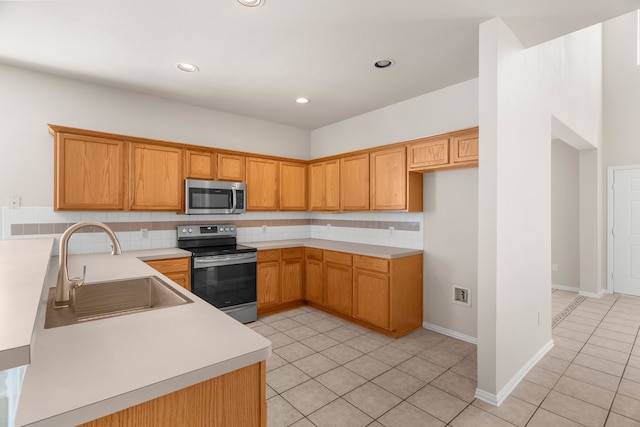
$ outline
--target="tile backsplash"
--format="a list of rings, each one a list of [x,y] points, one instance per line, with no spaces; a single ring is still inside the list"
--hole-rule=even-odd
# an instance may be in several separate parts
[[[423,249],[423,213],[358,213],[330,214],[299,212],[253,212],[237,215],[185,215],[163,212],[71,212],[55,211],[50,207],[26,207],[16,208],[2,207],[2,239],[55,238],[58,243],[61,235],[68,226],[80,221],[97,221],[106,223],[115,231],[123,250],[134,250],[173,247],[177,245],[176,226],[183,224],[233,223],[237,226],[239,243],[278,240],[313,238],[419,249]],[[103,232],[87,228],[76,233],[69,242],[69,253],[90,253],[111,251],[110,242]],[[56,244],[54,250],[57,255]]]

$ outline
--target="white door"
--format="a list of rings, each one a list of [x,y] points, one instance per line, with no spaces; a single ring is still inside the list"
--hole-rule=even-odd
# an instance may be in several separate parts
[[[614,171],[613,194],[613,292],[640,296],[640,169],[623,169]]]

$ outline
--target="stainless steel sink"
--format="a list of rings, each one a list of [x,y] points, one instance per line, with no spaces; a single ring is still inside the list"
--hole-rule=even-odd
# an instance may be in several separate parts
[[[179,293],[157,276],[147,276],[138,278],[118,280],[89,284],[78,287],[75,291],[75,300],[70,307],[62,308],[53,308],[56,287],[50,288],[45,319],[45,329],[53,328],[88,321],[169,307],[193,302],[192,300]]]

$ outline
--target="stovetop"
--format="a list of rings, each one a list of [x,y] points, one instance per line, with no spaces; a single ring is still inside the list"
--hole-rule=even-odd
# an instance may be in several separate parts
[[[194,224],[190,225],[181,225],[177,226],[177,231],[178,247],[192,252],[194,257],[257,252],[256,248],[246,246],[237,244],[236,236],[237,232],[234,224]]]
[[[206,247],[182,248],[191,252],[192,252],[194,257],[212,256],[229,254],[246,253],[257,252],[257,249],[255,248],[242,245],[227,245],[223,246],[210,246]]]

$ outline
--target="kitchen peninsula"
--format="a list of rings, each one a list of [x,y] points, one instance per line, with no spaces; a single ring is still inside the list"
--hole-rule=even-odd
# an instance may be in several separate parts
[[[39,251],[36,258],[26,256],[0,259],[0,278],[3,284],[16,280],[15,270],[44,269],[48,262],[44,283],[40,283],[39,302],[25,301],[22,295],[2,295],[3,299],[17,306],[37,305],[36,319],[17,319],[34,328],[24,365],[28,362],[20,394],[16,417],[16,426],[72,426],[84,423],[88,426],[110,425],[107,415],[117,413],[118,420],[135,425],[172,426],[179,425],[226,426],[231,425],[266,426],[265,361],[271,354],[271,342],[206,303],[195,297],[143,262],[147,260],[186,256],[182,250],[170,248],[144,251],[126,252],[118,256],[107,254],[71,255],[68,260],[70,275],[79,275],[86,264],[86,283],[155,275],[170,283],[175,290],[189,297],[191,303],[44,330],[47,290],[55,285],[58,267],[57,259]],[[28,246],[41,247],[46,239],[51,248],[52,238],[27,241],[3,241],[2,248],[8,253],[14,247],[25,251]],[[140,424],[138,419],[144,419],[147,424]]]

